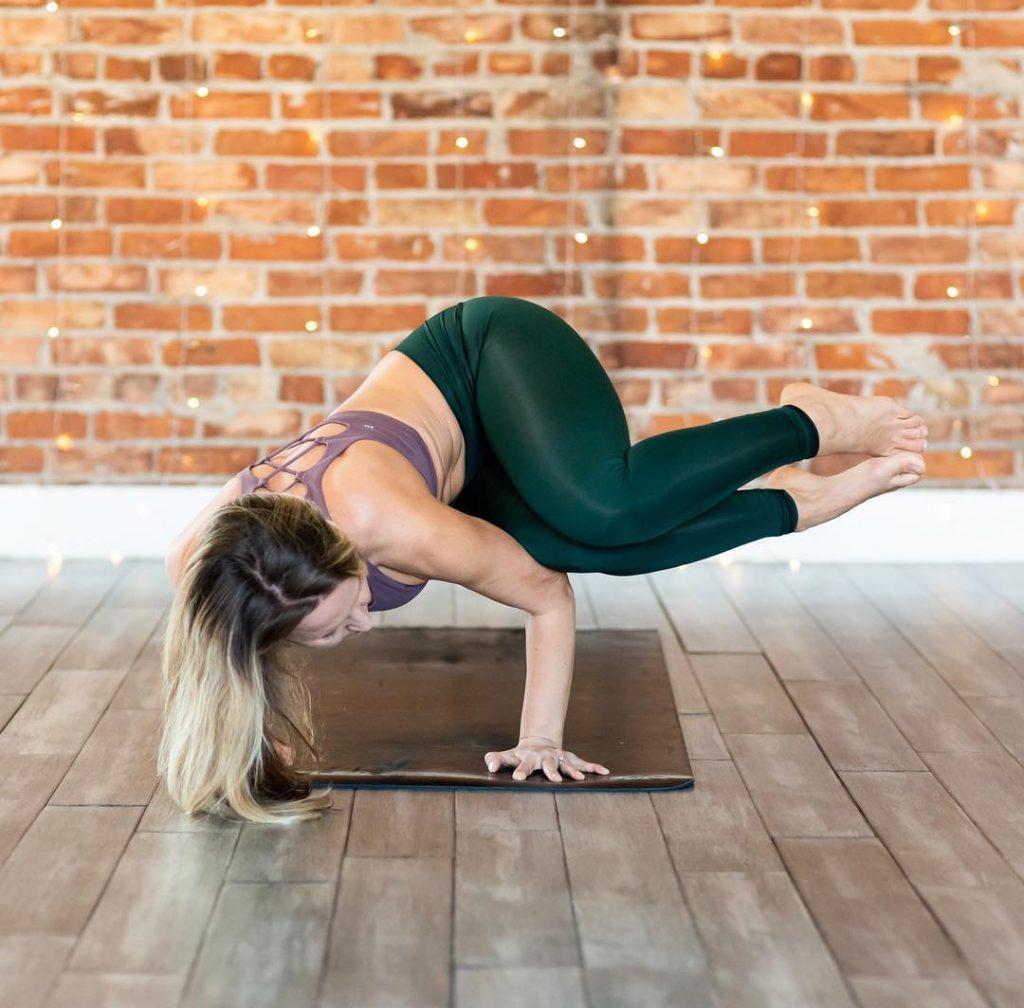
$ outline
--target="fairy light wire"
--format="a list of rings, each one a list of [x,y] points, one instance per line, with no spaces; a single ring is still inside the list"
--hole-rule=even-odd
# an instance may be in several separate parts
[[[56,285],[53,295],[56,321],[47,331],[48,355],[53,370],[54,386],[51,421],[51,486],[57,482],[60,472],[59,458],[62,450],[70,450],[72,442],[70,434],[61,429],[64,412],[60,407],[64,390],[64,370],[61,344],[65,339],[66,300],[64,296],[64,288],[67,276],[67,243],[66,238],[68,197],[66,183],[68,167],[68,132],[65,107],[74,104],[69,100],[70,90],[64,87],[63,79],[67,71],[66,50],[59,50],[59,41],[51,53],[52,75],[54,81],[58,135],[57,170],[57,214],[51,221],[51,228],[57,230],[57,252],[56,267],[51,273]],[[56,576],[64,565],[59,542],[51,541],[48,545],[47,571],[50,577]],[[64,22],[66,31],[62,33],[62,38],[70,38],[70,12],[66,13],[58,7],[56,11]]]
[[[967,87],[967,112],[965,125],[967,141],[970,193],[970,211],[967,217],[968,245],[967,292],[970,302],[965,308],[968,319],[968,343],[971,375],[969,405],[981,409],[983,397],[978,393],[976,405],[974,390],[978,376],[981,370],[977,344],[977,307],[976,303],[977,275],[977,245],[978,239],[977,216],[978,211],[977,178],[979,174],[977,140],[977,110],[976,91],[980,76],[975,73],[978,49],[975,43],[976,19],[976,0],[969,0],[971,43],[969,51],[965,49],[963,24],[959,24],[955,36]],[[975,454],[968,442],[966,436],[960,451],[961,457],[970,457],[974,462],[977,478],[991,490],[998,489],[999,484],[986,470],[982,452]],[[962,455],[965,448],[970,452],[969,456]]]
[[[469,260],[467,244],[468,240],[463,227],[463,215],[465,211],[464,189],[465,159],[470,148],[469,133],[462,122],[466,118],[465,105],[467,86],[464,76],[464,43],[472,41],[476,36],[467,37],[465,9],[461,0],[455,0],[458,25],[456,39],[454,71],[457,76],[456,85],[456,120],[458,137],[465,137],[465,148],[456,147],[455,170],[455,230],[454,241],[457,259],[455,290],[456,301],[470,289],[465,280]]]
[[[575,207],[577,190],[576,151],[586,148],[576,146],[577,137],[574,126],[575,112],[575,75],[577,50],[576,19],[576,0],[569,0],[568,9],[567,45],[565,49],[568,56],[566,117],[568,128],[561,134],[568,137],[566,164],[567,171],[566,224],[563,240],[565,246],[564,253],[563,294],[566,304],[566,317],[572,321],[574,312],[570,305],[574,305],[572,279],[575,272],[575,248],[576,240],[575,219]],[[585,139],[581,135],[580,139],[585,145]]]
[[[817,352],[818,344],[814,337],[814,317],[807,290],[807,269],[800,270],[800,253],[803,234],[811,220],[810,230],[818,232],[821,218],[818,200],[813,201],[816,213],[812,214],[811,201],[806,189],[807,134],[810,126],[810,111],[813,106],[813,95],[809,89],[809,82],[805,77],[805,65],[809,62],[810,30],[811,17],[805,10],[801,15],[801,41],[799,59],[800,76],[798,102],[799,114],[797,165],[799,204],[802,208],[801,217],[791,243],[790,274],[796,289],[797,321],[799,328],[795,334],[799,338],[800,330],[809,334],[804,338],[805,354],[805,366],[811,373],[811,384],[821,386],[821,378]],[[812,0],[811,8],[820,8],[820,0]]]
[[[169,425],[169,436],[163,448],[157,443],[157,484],[165,485],[173,471],[180,468],[185,457],[182,448],[183,432],[178,423],[177,401],[184,393],[184,382],[182,378],[183,359],[187,359],[189,335],[187,286],[191,281],[186,272],[187,225],[193,200],[192,157],[194,118],[195,85],[192,80],[192,67],[197,64],[191,51],[186,50],[183,63],[188,114],[183,119],[179,157],[183,157],[179,198],[181,213],[176,243],[178,250],[178,332],[171,342],[175,349],[174,365],[164,366],[161,361],[162,379],[162,408]],[[191,39],[191,0],[186,0],[183,15],[183,34],[185,39]]]

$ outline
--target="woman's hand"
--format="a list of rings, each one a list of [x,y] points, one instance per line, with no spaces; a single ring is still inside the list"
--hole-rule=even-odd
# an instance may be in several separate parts
[[[599,764],[585,762],[570,751],[557,747],[551,740],[536,738],[521,738],[517,747],[499,752],[489,752],[485,754],[485,762],[490,772],[495,772],[505,765],[515,768],[512,775],[514,780],[523,780],[539,768],[553,781],[563,780],[560,769],[576,780],[584,780],[584,771],[607,774],[611,771]]]

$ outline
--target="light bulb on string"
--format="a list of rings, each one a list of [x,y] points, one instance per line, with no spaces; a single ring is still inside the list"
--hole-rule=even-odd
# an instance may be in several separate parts
[[[975,63],[979,56],[976,34],[975,0],[970,0],[970,17],[966,24],[971,33],[970,46],[966,49],[962,31],[950,32],[957,40],[961,69],[969,68],[967,74],[966,131],[968,159],[971,170],[970,183],[973,195],[978,179],[977,163],[978,157],[977,142],[976,90],[978,82]],[[979,207],[986,210],[988,205],[971,197],[974,213],[967,214],[968,242],[969,254],[967,288],[972,303],[964,307],[968,314],[968,341],[971,379],[979,373],[980,367],[975,330],[973,302],[977,287],[976,279],[977,243],[977,220]],[[958,454],[965,460],[973,459],[976,474],[991,490],[999,488],[997,481],[987,473],[982,452],[976,459],[971,445],[965,443]],[[1008,233],[1011,255],[1015,255],[1013,236]],[[978,407],[984,404],[984,396],[978,395]],[[1016,275],[1016,271],[1011,269],[1011,275]],[[960,428],[961,424],[955,424],[956,430]],[[1013,295],[1016,302],[1016,290]],[[973,389],[973,379],[970,384]]]
[[[793,232],[790,239],[789,271],[796,288],[796,303],[793,307],[791,318],[800,320],[793,327],[793,335],[799,338],[800,332],[811,333],[815,319],[803,304],[804,280],[798,269],[803,232],[806,227],[818,225],[819,209],[814,205],[806,206],[806,175],[808,116],[814,103],[814,95],[805,88],[804,70],[809,44],[809,16],[801,16],[802,34],[799,52],[800,79],[799,84],[799,101],[797,105],[797,150],[787,156],[796,158],[796,178],[794,187],[800,198],[790,203],[795,218],[790,226]],[[805,337],[797,340],[804,350],[804,366],[810,373],[808,380],[817,386],[821,383],[817,359],[816,347],[813,341]],[[789,570],[795,573],[801,569],[801,561],[792,557],[788,563]],[[805,206],[802,220],[797,215],[798,206]]]
[[[51,426],[50,437],[53,447],[49,455],[52,460],[50,471],[51,483],[55,483],[61,469],[60,454],[71,450],[75,446],[70,434],[60,430],[64,414],[59,407],[65,388],[62,377],[61,348],[64,341],[59,339],[65,312],[64,296],[66,273],[66,230],[63,226],[68,203],[66,190],[68,137],[65,109],[69,107],[63,83],[67,73],[65,61],[58,57],[56,46],[50,50],[50,74],[55,83],[55,105],[57,117],[58,146],[57,159],[57,213],[50,221],[50,228],[57,233],[57,262],[52,274],[58,286],[52,291],[56,318],[46,331],[47,361],[53,371],[54,385],[53,400],[51,404]],[[63,558],[59,543],[50,540],[47,545],[49,554],[46,565],[48,579],[55,579],[62,570]],[[58,4],[54,3],[46,9],[52,13],[58,11]],[[64,14],[65,29],[68,15]]]
[[[578,56],[577,52],[579,37],[576,27],[577,14],[575,0],[569,0],[568,20],[569,28],[556,27],[553,32],[556,37],[563,38],[571,35],[572,43],[567,49],[566,120],[569,131],[574,128],[576,88],[574,77]],[[586,138],[577,133],[571,137],[567,160],[567,190],[565,235],[569,233],[577,205],[576,196],[578,191],[576,167],[573,151],[586,149]],[[563,295],[566,300],[566,316],[571,325],[575,312],[569,308],[573,292],[573,277],[575,273],[575,244],[582,244],[578,238],[583,232],[575,232],[574,241],[563,242],[565,261],[563,285]]]

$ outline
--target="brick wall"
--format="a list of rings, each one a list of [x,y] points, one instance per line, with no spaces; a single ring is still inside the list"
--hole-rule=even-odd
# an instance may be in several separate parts
[[[376,360],[426,316],[457,300],[484,293],[530,297],[561,313],[587,338],[616,382],[635,437],[774,406],[785,382],[803,377],[839,391],[895,394],[927,417],[931,485],[1024,486],[1024,356],[1019,209],[1024,182],[1024,16],[996,0],[880,5],[869,0],[829,0],[806,10],[789,3],[456,6],[160,3],[2,5],[0,105],[0,480],[216,482],[313,424],[355,389]]]

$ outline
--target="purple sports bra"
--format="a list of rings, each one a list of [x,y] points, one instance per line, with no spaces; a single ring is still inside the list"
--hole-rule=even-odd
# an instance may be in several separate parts
[[[309,431],[270,454],[277,455],[305,441],[310,446],[297,455],[296,460],[320,443],[326,446],[323,457],[306,469],[297,472],[285,465],[278,466],[264,477],[257,478],[251,471],[255,465],[270,464],[268,455],[239,472],[242,494],[255,491],[277,472],[287,472],[296,477],[290,487],[299,482],[306,486],[307,497],[329,518],[321,486],[322,475],[327,466],[355,441],[368,438],[382,442],[396,449],[412,462],[423,476],[435,499],[439,482],[425,442],[416,429],[404,422],[377,412],[365,410],[344,410],[332,414]],[[421,592],[425,584],[407,585],[389,577],[367,560],[367,578],[371,591],[370,611],[390,610],[405,604]],[[328,436],[309,437],[323,425],[343,422],[348,424],[345,430]]]

